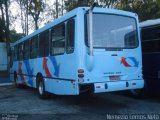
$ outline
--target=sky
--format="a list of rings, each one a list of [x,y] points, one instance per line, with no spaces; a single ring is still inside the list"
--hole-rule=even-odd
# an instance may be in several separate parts
[[[20,14],[19,16],[20,12],[20,7],[16,1],[12,1],[10,6],[9,7],[10,10],[13,17],[11,18],[12,20],[10,21],[13,21],[10,28],[13,29],[14,29],[18,32],[16,33],[22,33],[22,29],[21,25]],[[48,18],[44,20],[40,23],[39,28],[44,26],[47,21],[52,21],[53,20],[53,16],[51,19],[51,16],[48,16]],[[45,0],[49,5],[54,5],[52,4],[56,1],[54,0]],[[29,34],[33,32],[34,30],[33,29],[35,28],[33,28],[29,30]],[[44,14],[42,15],[44,15],[48,14],[44,12]],[[60,2],[61,2],[61,0],[57,0]],[[50,7],[54,9],[52,6]],[[32,19],[32,17],[29,18]]]

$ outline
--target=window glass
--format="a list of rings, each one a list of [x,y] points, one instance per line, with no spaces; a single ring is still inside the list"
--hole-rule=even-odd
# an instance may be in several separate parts
[[[25,59],[29,59],[30,53],[30,47],[29,40],[27,40],[24,42],[24,46],[23,57]]]
[[[41,33],[39,37],[39,57],[44,57],[49,55],[49,31],[47,31],[42,33]]]
[[[142,28],[142,48],[143,52],[149,53],[152,52],[160,52],[160,26],[150,26],[152,27]]]
[[[149,53],[150,52],[160,52],[160,40],[154,40],[152,41],[148,41],[142,42],[142,48],[143,52]]]
[[[118,15],[106,14],[93,14],[93,45],[94,47],[103,48],[118,48],[127,49],[134,48],[138,46],[138,39],[137,34],[136,21],[134,18],[130,17],[122,16]],[[88,13],[87,16],[87,21],[86,28],[87,26],[89,21],[88,17]],[[88,46],[89,44],[89,40],[86,42]],[[86,36],[86,41],[88,37],[87,38],[87,33]],[[88,30],[87,28],[86,30]]]
[[[23,60],[23,43],[20,43],[18,46],[18,60]]]
[[[142,39],[143,41],[152,40],[159,40],[160,38],[160,26],[154,26],[150,27],[142,28]]]
[[[11,48],[10,59],[10,69],[13,65],[13,59],[14,53],[13,48]]]
[[[18,48],[17,44],[14,48],[14,60],[16,61],[18,58]]]
[[[67,39],[66,43],[67,41],[66,46],[66,52],[69,53],[73,53],[74,49],[74,45],[75,31],[75,20],[73,19],[67,22]]]
[[[37,56],[38,42],[38,36],[35,37],[30,40],[30,58],[36,58]]]
[[[52,29],[51,34],[51,55],[62,54],[65,52],[65,24],[64,23],[62,24],[57,26]]]

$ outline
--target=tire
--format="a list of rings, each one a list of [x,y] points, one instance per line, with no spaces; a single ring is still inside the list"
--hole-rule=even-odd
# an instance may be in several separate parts
[[[146,83],[144,83],[144,88],[140,89],[134,89],[130,90],[130,93],[132,97],[137,98],[142,98],[147,97],[148,93],[148,89]]]
[[[48,99],[49,97],[49,92],[48,94],[45,90],[45,86],[44,82],[43,77],[38,77],[37,82],[37,88],[38,94],[41,100],[42,99]]]
[[[130,89],[131,96],[135,97],[136,98],[142,97],[143,95],[143,89],[132,89],[131,91]]]
[[[19,88],[20,86],[18,82],[18,79],[17,74],[14,74],[14,84],[16,88]]]

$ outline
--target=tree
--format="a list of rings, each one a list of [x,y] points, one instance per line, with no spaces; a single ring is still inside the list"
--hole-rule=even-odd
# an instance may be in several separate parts
[[[19,3],[20,9],[20,18],[21,22],[22,32],[23,33],[26,35],[28,35],[28,30],[29,32],[28,27],[28,0],[17,0],[18,5]]]
[[[9,15],[8,10],[10,1],[8,0],[0,0],[0,8],[2,17],[1,15],[1,19],[3,24],[4,22],[3,28],[5,28],[1,30],[5,33],[5,39],[7,50],[7,64],[8,62],[7,66],[8,64],[7,69],[9,73],[9,57],[10,43],[10,36],[9,21]]]
[[[7,45],[6,44],[7,48],[8,51],[9,47],[9,43],[10,41],[9,34],[10,33],[9,26],[9,19],[8,8],[9,0],[0,0],[0,4],[1,14],[1,19],[2,21],[0,22],[4,23],[3,27],[5,34],[5,40],[7,41],[5,41]]]
[[[39,28],[38,23],[38,21],[40,17],[40,13],[43,12],[44,7],[44,3],[43,0],[28,0],[29,4],[28,5],[28,11],[31,16],[32,16],[35,23],[35,30],[37,30]]]
[[[10,36],[11,42],[14,42],[20,39],[26,35],[23,33],[17,33],[16,30],[11,30],[10,32]]]
[[[77,7],[84,6],[90,6],[95,2],[96,2],[99,4],[96,6],[108,8],[113,8],[117,5],[118,1],[116,0],[69,0],[65,2],[65,7],[67,11],[69,11]]]
[[[150,19],[155,19],[160,17],[160,1],[158,0],[119,0],[118,6],[115,6],[119,9],[122,9],[128,11],[134,12],[138,14],[140,21],[142,21]]]
[[[5,42],[6,41],[5,38],[5,25],[4,27],[5,22],[0,18],[0,42]]]
[[[99,0],[99,2],[98,2],[100,7],[111,8],[113,8],[117,5],[118,1],[116,0]]]
[[[67,0],[69,1],[65,1],[65,7],[66,11],[70,11],[75,8],[77,7],[84,6],[91,6],[94,2],[94,0]]]

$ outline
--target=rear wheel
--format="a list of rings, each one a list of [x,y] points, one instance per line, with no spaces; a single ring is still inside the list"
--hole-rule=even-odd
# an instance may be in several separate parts
[[[17,74],[14,74],[14,83],[15,87],[19,88],[19,86]]]
[[[41,99],[45,99],[49,98],[49,92],[48,94],[45,90],[45,86],[44,82],[43,77],[38,77],[37,84],[37,88],[39,96]]]
[[[134,89],[130,90],[130,93],[132,97],[137,98],[141,98],[146,97],[148,93],[148,89],[146,83],[144,83],[144,88],[140,89]]]

